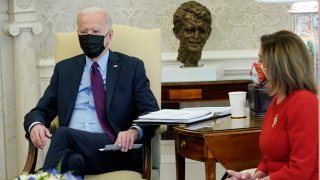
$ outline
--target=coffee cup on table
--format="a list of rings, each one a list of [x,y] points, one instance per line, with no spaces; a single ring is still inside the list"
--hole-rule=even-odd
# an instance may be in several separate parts
[[[246,97],[247,92],[243,91],[236,91],[234,92],[230,92],[228,93],[229,97],[229,99],[231,110],[231,118],[242,118],[246,117],[245,107]]]

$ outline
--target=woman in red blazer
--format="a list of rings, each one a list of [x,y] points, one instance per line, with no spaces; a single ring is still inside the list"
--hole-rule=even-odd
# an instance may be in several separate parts
[[[260,59],[267,71],[268,89],[270,95],[275,95],[269,107],[264,120],[259,142],[260,148],[263,155],[263,158],[253,175],[227,170],[230,176],[229,180],[238,180],[242,179],[251,180],[319,180],[318,167],[318,116],[319,110],[318,106],[317,89],[315,81],[312,61],[307,48],[301,38],[295,34],[289,31],[280,31],[273,34],[261,36],[261,46],[259,54]]]

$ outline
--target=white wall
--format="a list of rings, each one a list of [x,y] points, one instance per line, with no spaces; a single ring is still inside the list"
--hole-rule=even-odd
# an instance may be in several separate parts
[[[159,0],[155,1],[135,0],[92,0],[88,1],[70,0],[57,0],[53,1],[37,1],[38,17],[44,28],[42,34],[39,35],[38,54],[39,59],[44,59],[54,56],[54,33],[59,32],[73,31],[77,29],[75,20],[77,12],[81,9],[88,6],[99,6],[108,10],[112,16],[114,23],[127,25],[144,28],[156,28],[160,27],[162,31],[162,51],[168,53],[177,51],[179,44],[172,31],[173,25],[173,14],[180,5],[188,0]],[[212,32],[203,51],[247,50],[259,48],[259,37],[263,34],[290,27],[290,17],[287,11],[290,7],[289,4],[258,4],[251,0],[198,0],[197,2],[201,3],[209,9],[212,15]]]
[[[3,28],[2,28],[8,19],[7,8],[8,10],[8,4],[6,0],[0,0],[0,65],[0,180],[4,180],[8,177],[14,177],[18,173],[17,164],[17,159],[16,159],[18,150],[17,147],[17,137],[16,133],[17,125],[15,117],[15,95],[14,90],[13,51],[13,39],[7,34],[5,34]]]

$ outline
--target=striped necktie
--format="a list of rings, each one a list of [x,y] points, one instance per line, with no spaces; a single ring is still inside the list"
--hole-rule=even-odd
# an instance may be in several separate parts
[[[94,100],[96,112],[100,123],[105,132],[113,143],[116,139],[115,134],[108,123],[106,117],[106,95],[103,80],[101,74],[98,69],[98,65],[99,66],[97,62],[94,62],[92,66],[91,76],[91,86]]]

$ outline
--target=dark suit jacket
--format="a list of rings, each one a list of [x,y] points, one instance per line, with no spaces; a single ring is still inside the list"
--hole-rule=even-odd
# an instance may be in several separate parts
[[[146,76],[143,61],[120,53],[110,51],[107,74],[106,95],[106,116],[109,123],[116,133],[126,130],[132,126],[133,120],[139,116],[159,109],[155,98],[149,87],[149,81]],[[62,61],[56,64],[50,83],[43,96],[39,101],[36,107],[33,109],[25,116],[24,127],[26,131],[33,122],[38,121],[49,127],[53,119],[58,115],[59,121],[59,126],[68,126],[71,118],[78,92],[79,87],[85,63],[85,55],[82,54]],[[149,140],[153,135],[155,126],[139,126],[143,129],[144,135],[144,140]]]

